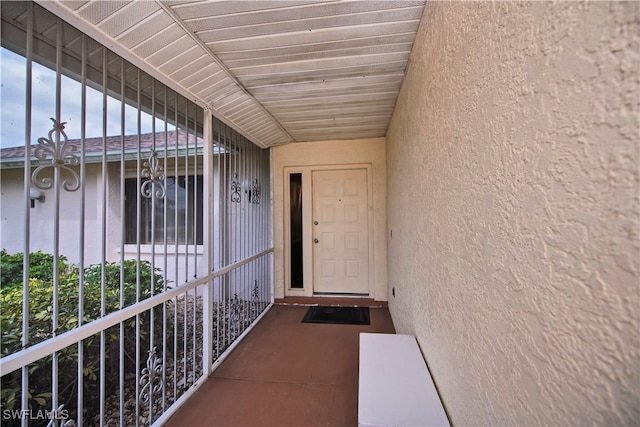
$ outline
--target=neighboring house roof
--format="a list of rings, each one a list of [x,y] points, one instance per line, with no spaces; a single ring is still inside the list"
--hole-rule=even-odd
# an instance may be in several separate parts
[[[139,151],[142,154],[149,154],[154,147],[160,157],[165,157],[165,145],[166,147],[166,157],[192,155],[203,155],[203,139],[198,136],[194,142],[194,134],[188,134],[183,130],[152,133],[136,135],[115,136],[85,138],[83,144],[81,139],[73,139],[67,140],[66,145],[76,147],[74,152],[66,151],[79,157],[84,154],[85,163],[95,163],[102,162],[103,156],[106,152],[107,162],[120,161],[122,152],[125,152],[124,160],[137,160]],[[25,158],[25,146],[0,148],[0,168],[12,168],[23,167]],[[42,161],[34,156],[36,148],[41,144],[32,144],[31,149],[31,164],[35,166],[51,163],[51,155]],[[223,151],[217,147],[216,153]],[[150,155],[144,155],[140,157],[144,159]],[[84,153],[80,150],[84,146]],[[168,145],[164,143],[168,140]]]

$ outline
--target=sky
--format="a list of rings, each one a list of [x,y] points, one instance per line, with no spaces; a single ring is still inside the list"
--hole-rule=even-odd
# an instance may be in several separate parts
[[[12,147],[25,145],[26,90],[26,58],[0,47],[0,148]],[[39,137],[47,137],[52,127],[51,117],[55,117],[56,111],[55,99],[56,77],[55,72],[33,61],[32,70],[32,100],[31,143],[36,144]],[[61,94],[61,121],[66,122],[65,131],[69,139],[76,139],[81,137],[81,83],[62,75]],[[86,137],[102,136],[103,118],[103,94],[87,86]],[[121,102],[108,96],[107,107],[107,135],[119,135],[121,131]],[[127,105],[125,109],[125,134],[137,134],[137,109]],[[152,116],[142,111],[142,133],[152,132]],[[164,122],[156,119],[156,130],[163,130]]]

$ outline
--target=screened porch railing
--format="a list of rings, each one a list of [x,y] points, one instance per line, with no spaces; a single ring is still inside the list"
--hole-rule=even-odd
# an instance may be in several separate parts
[[[84,399],[93,397],[77,393],[77,411],[62,403],[53,408],[35,408],[31,406],[7,409],[2,407],[3,426],[19,422],[28,425],[144,425],[164,422],[186,400],[233,348],[236,341],[243,337],[266,312],[271,305],[270,301],[262,299],[259,295],[270,292],[266,286],[245,289],[242,295],[225,293],[220,285],[231,274],[253,276],[270,274],[272,248],[219,270],[208,277],[166,291],[133,305],[0,359],[0,367],[3,377],[34,367],[55,363],[60,364],[61,355],[77,354],[77,380],[79,389],[87,382],[85,368],[81,368],[84,350],[91,345],[88,341],[100,339],[102,352],[105,347],[104,334],[118,333],[120,362],[114,371],[120,383],[110,396],[106,395],[108,369],[105,358],[100,358],[101,368],[92,382],[100,382],[100,410],[94,414],[84,409]],[[125,329],[135,320],[136,329],[133,338],[138,341],[135,366],[143,367],[128,379],[124,350],[124,340],[128,339]],[[155,339],[153,330],[148,340],[150,349],[144,354],[140,351],[141,331],[137,325],[152,317],[162,327]],[[59,355],[56,362],[51,355]]]
[[[273,303],[269,154],[177,91],[165,85],[33,2],[0,2],[2,17],[1,75],[3,112],[0,156],[2,224],[0,262],[0,424],[10,426],[64,426],[147,425],[163,422],[207,377],[210,372]]]

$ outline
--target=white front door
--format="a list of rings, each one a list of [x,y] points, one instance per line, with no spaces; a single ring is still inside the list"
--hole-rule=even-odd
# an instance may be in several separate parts
[[[368,220],[367,169],[351,169],[349,170],[324,170],[312,172],[313,204],[312,210],[313,248],[313,289],[315,293],[369,294]]]

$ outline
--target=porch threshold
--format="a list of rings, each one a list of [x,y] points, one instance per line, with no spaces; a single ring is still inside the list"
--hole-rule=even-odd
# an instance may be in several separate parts
[[[328,296],[315,296],[311,297],[295,297],[275,298],[274,305],[308,306],[331,306],[354,307],[387,308],[388,308],[388,301],[376,301],[370,298],[350,297]]]

